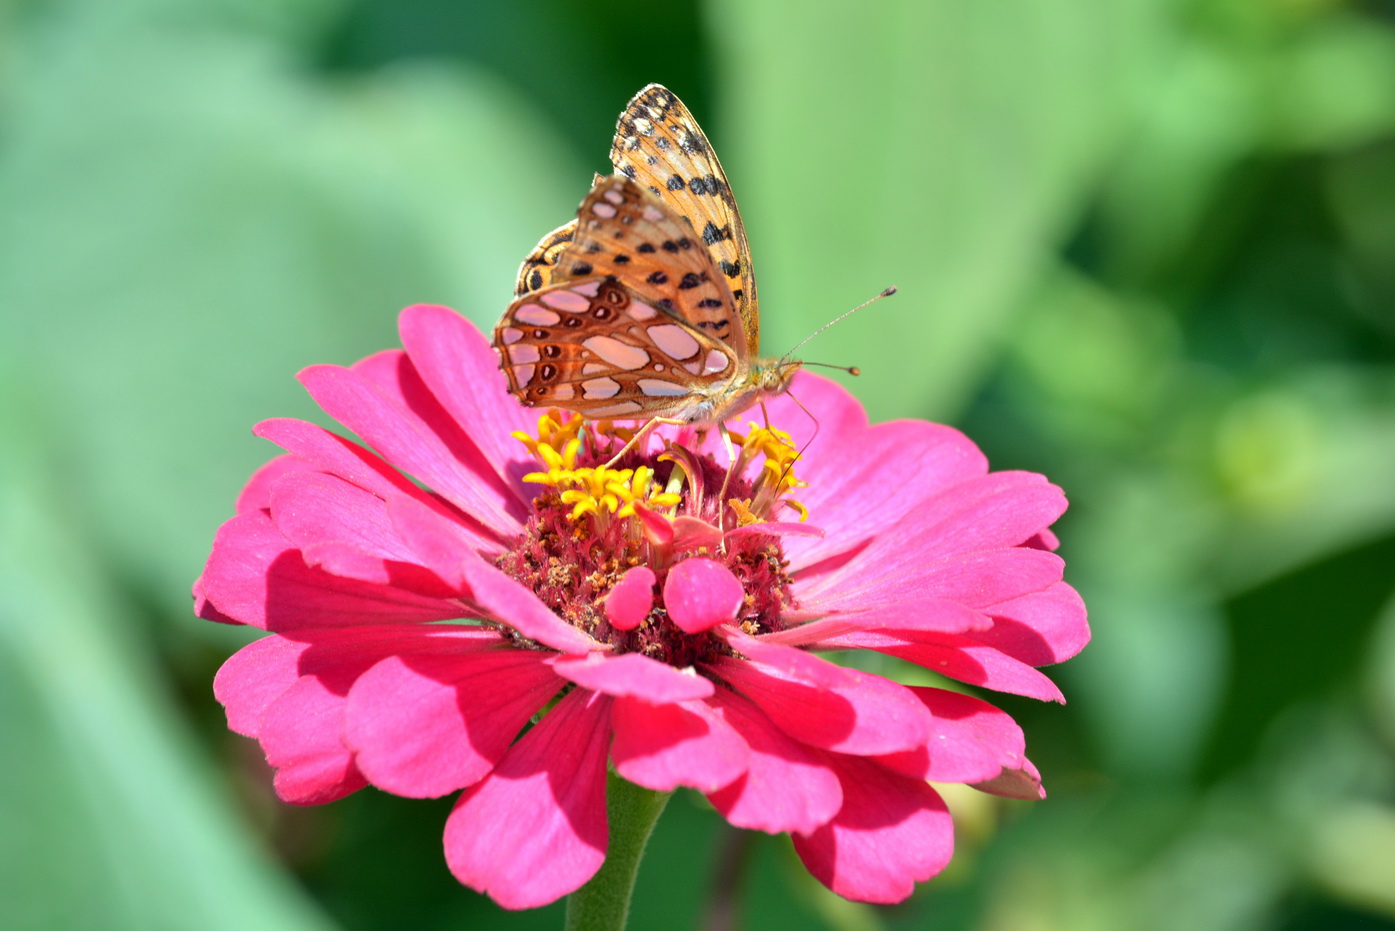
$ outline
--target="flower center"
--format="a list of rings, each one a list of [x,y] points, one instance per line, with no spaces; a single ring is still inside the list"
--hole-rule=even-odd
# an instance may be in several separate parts
[[[685,559],[701,557],[724,565],[741,585],[743,597],[734,622],[751,635],[783,629],[785,615],[795,607],[779,535],[760,531],[787,507],[804,519],[808,512],[788,494],[801,486],[792,469],[798,454],[786,433],[753,425],[747,435],[732,434],[739,446],[735,463],[728,469],[684,435],[650,452],[644,441],[626,448],[634,434],[603,422],[586,422],[554,412],[540,417],[536,436],[515,432],[543,468],[523,478],[542,487],[522,535],[495,565],[528,587],[563,619],[619,652],[639,652],[681,669],[728,650],[719,638],[684,632],[671,618],[663,597],[669,573]],[[621,613],[605,603],[624,579],[626,605],[639,604],[641,616],[622,620]],[[745,474],[758,459],[761,466],[753,478]],[[627,577],[627,573],[642,567],[652,573]]]

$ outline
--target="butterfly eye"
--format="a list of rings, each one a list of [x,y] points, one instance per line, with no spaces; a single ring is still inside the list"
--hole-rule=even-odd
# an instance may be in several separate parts
[[[598,306],[593,310],[593,315],[597,320],[604,321],[610,320],[614,316],[614,312],[610,307],[604,306]]]
[[[542,329],[535,329],[532,334],[534,338],[540,340],[549,338],[549,331]]]
[[[541,367],[538,374],[541,380],[545,381],[549,381],[555,378],[558,374],[558,370],[556,366],[550,364],[546,364]],[[540,392],[545,389],[538,388]]]
[[[558,358],[561,354],[561,347],[555,344],[544,345],[542,351],[543,355],[549,358]]]

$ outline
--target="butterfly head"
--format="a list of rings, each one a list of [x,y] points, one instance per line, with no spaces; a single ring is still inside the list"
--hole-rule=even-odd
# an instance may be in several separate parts
[[[775,395],[785,393],[789,388],[794,376],[803,364],[799,360],[781,359],[775,360],[763,360],[753,363],[751,377],[751,381],[763,395]]]

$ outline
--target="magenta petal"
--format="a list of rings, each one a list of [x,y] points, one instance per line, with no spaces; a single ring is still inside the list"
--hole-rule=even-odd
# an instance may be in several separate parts
[[[955,783],[974,783],[997,778],[1003,771],[1020,769],[1025,763],[1025,740],[1021,729],[1008,714],[979,699],[941,689],[911,686],[912,691],[926,706],[932,715],[931,736],[926,754],[905,754],[903,759],[879,757],[880,762],[906,774],[936,782]]]
[[[713,694],[714,688],[710,681],[690,671],[682,671],[638,653],[618,654],[593,652],[581,657],[566,657],[555,660],[552,665],[556,673],[590,690],[614,696],[632,696],[657,704],[703,699]]]
[[[489,649],[505,642],[499,633],[481,627],[443,624],[426,626],[410,625],[364,626],[305,631],[264,637],[242,648],[225,662],[214,678],[214,696],[225,706],[231,731],[253,737],[259,736],[263,716],[272,703],[301,677],[324,673],[332,675],[345,687],[362,671],[385,656],[401,653],[461,653]],[[334,672],[347,667],[348,673]]]
[[[359,435],[394,465],[414,475],[483,525],[503,535],[516,534],[522,526],[508,508],[513,502],[504,499],[446,447],[445,443],[415,414],[377,389],[362,374],[335,366],[319,365],[302,370],[299,377],[312,396],[329,414]]]
[[[450,582],[469,589],[469,600],[490,617],[512,627],[528,638],[566,653],[582,654],[600,648],[600,644],[582,631],[569,625],[543,604],[534,593],[487,562],[455,535],[456,527],[450,520],[408,498],[396,497],[388,501],[388,513],[394,525],[419,557]]]
[[[282,455],[274,458],[257,469],[244,487],[236,500],[235,513],[239,514],[252,513],[269,507],[272,488],[282,476],[300,472],[316,471],[313,465],[294,455]]]
[[[634,566],[626,571],[605,598],[603,608],[607,619],[614,628],[624,631],[635,629],[647,618],[653,607],[656,576],[648,566]]]
[[[818,454],[807,457],[797,474],[810,485],[798,495],[820,527],[825,528],[825,536],[818,540],[788,539],[784,543],[793,568],[797,571],[886,531],[916,509],[923,499],[987,472],[986,458],[963,434],[949,427],[917,421],[898,421],[865,428],[840,443],[837,438],[820,436]],[[895,499],[887,499],[893,488]]]
[[[1064,703],[1064,696],[1047,676],[1030,666],[966,636],[905,631],[855,633],[824,641],[824,647],[871,649],[901,658],[948,677],[993,690]]]
[[[404,589],[339,577],[309,565],[263,511],[234,516],[219,529],[199,586],[204,597],[222,614],[255,627],[281,631],[311,627],[336,627],[381,623],[447,620],[463,616],[458,602],[424,596]]]
[[[695,634],[732,621],[743,604],[745,595],[741,584],[727,567],[714,560],[695,556],[680,562],[670,570],[664,585],[664,600],[670,619],[686,633]]]
[[[1089,642],[1090,635],[1085,606],[1078,593],[1066,583],[1059,582],[1043,590],[995,605],[988,611],[993,617],[993,626],[987,630],[975,633],[972,638],[998,649],[1010,656],[1034,666],[1054,664],[1074,656]]]
[[[357,669],[336,669],[334,675],[302,677],[272,702],[262,717],[259,739],[269,765],[276,769],[274,788],[283,801],[295,804],[320,804],[336,800],[362,788],[367,783],[354,766],[352,754],[341,740],[344,693]]]
[[[709,802],[734,826],[768,832],[809,832],[831,819],[841,807],[843,795],[840,783],[823,758],[789,737],[769,721],[754,704],[729,690],[721,689],[711,700],[728,724],[739,733],[750,749],[746,774],[730,785],[708,795]]]
[[[392,656],[382,660],[358,678],[349,692],[345,715],[344,741],[356,754],[356,764],[370,783],[386,791],[409,797],[436,797],[477,782],[495,765],[533,714],[563,685],[538,651],[502,650],[460,655]]]
[[[1014,768],[1005,768],[994,778],[972,784],[972,788],[1003,797],[1033,801],[1044,799],[1047,795],[1041,784],[1040,774],[1032,763],[1024,759],[1021,766]]]
[[[887,904],[904,901],[913,891],[915,882],[927,880],[941,871],[953,853],[953,827],[950,815],[937,793],[925,782],[892,772],[872,762],[844,756],[833,761],[844,791],[843,807],[830,822],[808,835],[793,836],[795,849],[812,875],[834,892],[851,900]]]
[[[702,701],[657,705],[634,698],[617,698],[613,705],[612,718],[615,734],[610,754],[618,774],[636,784],[659,791],[670,791],[680,786],[686,786],[705,792],[717,790],[731,783],[746,771],[750,754],[743,737]]]
[[[927,574],[958,563],[967,554],[1011,553],[1051,557],[1043,551],[1019,546],[1065,510],[1065,500],[1059,488],[1034,473],[993,473],[961,483],[922,503],[851,558],[808,567],[800,573],[800,599],[826,602],[828,607],[855,606],[869,601],[908,600]],[[999,600],[1020,595],[1036,589],[1022,588],[1015,592],[995,595]],[[932,589],[925,593],[948,597],[947,593]],[[980,600],[967,602],[973,606],[993,602]]]
[[[536,428],[537,412],[525,408],[509,394],[507,382],[499,366],[499,356],[482,333],[453,310],[441,306],[417,305],[406,308],[398,319],[403,345],[418,373],[447,412],[460,425],[500,477],[519,487],[524,464],[523,448],[510,434],[515,431],[531,431]],[[524,494],[524,500],[530,500],[533,494]]]
[[[850,632],[882,629],[923,630],[956,633],[985,630],[992,626],[992,620],[986,615],[955,602],[927,598],[911,602],[881,606],[867,610],[840,612],[830,617],[758,636],[760,642],[796,646],[816,645]]]
[[[288,418],[275,418],[259,422],[253,432],[314,465],[321,471],[337,476],[383,499],[399,495],[413,497],[434,508],[444,511],[445,507],[372,452],[315,424]],[[492,539],[492,534],[476,533],[480,544]]]
[[[225,661],[216,674],[213,687],[215,698],[225,707],[229,729],[236,733],[255,738],[259,735],[262,716],[273,701],[293,685],[301,675],[298,669],[299,656],[310,646],[275,634],[261,638],[243,647]]]
[[[923,704],[904,686],[887,679],[850,668],[841,667],[799,650],[761,643],[750,637],[731,637],[732,646],[750,658],[746,660],[729,657],[719,658],[709,668],[751,700],[776,724],[795,739],[820,748],[861,755],[887,753],[923,746],[928,737],[930,718]]]
[[[505,909],[519,909],[543,906],[575,890],[593,876],[604,860],[608,839],[605,794],[610,699],[581,689],[567,695],[507,753],[491,774],[463,793],[447,821],[444,840],[447,864],[460,883],[487,894]]]

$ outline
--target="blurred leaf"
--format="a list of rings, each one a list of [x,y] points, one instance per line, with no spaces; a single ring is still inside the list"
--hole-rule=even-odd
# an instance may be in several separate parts
[[[178,929],[183,928],[322,928],[328,925],[285,876],[273,870],[227,806],[228,786],[197,759],[182,723],[168,711],[170,700],[138,636],[142,629],[102,577],[86,539],[73,523],[74,503],[53,480],[50,463],[34,432],[43,421],[21,411],[23,397],[14,379],[0,369],[0,429],[7,441],[0,445],[0,755],[7,763],[0,771],[0,890],[8,928]]]
[[[962,407],[1011,319],[1014,301],[1077,218],[1083,192],[1133,119],[1138,96],[1155,63],[1159,3],[1121,4],[1101,0],[977,3],[812,4],[793,16],[784,2],[717,3],[709,17],[723,53],[723,100],[735,109],[734,138],[715,140],[744,209],[761,280],[766,322],[765,352],[779,353],[823,322],[889,284],[900,285],[901,295],[840,326],[837,335],[812,343],[804,355],[826,361],[861,364],[867,373],[855,388],[877,417],[944,414]]]
[[[100,3],[66,11],[74,20],[53,31],[48,54],[30,58],[0,154],[0,303],[5,308],[0,341],[27,347],[23,383],[49,400],[60,465],[92,528],[171,614],[182,614],[189,585],[240,483],[273,449],[248,435],[253,423],[272,415],[314,415],[291,377],[310,362],[346,362],[396,343],[394,316],[406,303],[452,303],[482,325],[491,325],[510,296],[514,268],[540,234],[566,218],[590,177],[503,86],[465,69],[418,65],[338,84],[318,79],[297,64],[293,51],[254,33],[223,32],[192,21],[107,21]]]

